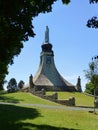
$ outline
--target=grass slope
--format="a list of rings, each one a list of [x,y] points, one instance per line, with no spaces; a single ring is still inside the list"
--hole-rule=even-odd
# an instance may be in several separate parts
[[[12,93],[0,94],[0,101],[14,103],[25,103],[34,104],[38,104],[53,105],[58,105],[58,104],[44,99],[40,98],[29,93],[21,92],[15,92],[17,93]]]
[[[0,104],[0,130],[98,130],[98,112],[96,115],[87,111],[76,111],[60,109],[38,108],[40,107],[30,107],[14,105]],[[14,102],[19,103],[39,103],[51,105],[51,103],[53,103],[52,105],[55,103],[51,102],[47,102],[49,101],[45,100],[39,98],[35,96],[33,96],[28,93],[15,93],[11,94],[8,94],[0,95],[0,101]],[[59,97],[62,98],[64,98],[60,96],[63,95],[60,93]],[[63,94],[65,95],[64,92]],[[85,99],[86,101],[86,96]]]

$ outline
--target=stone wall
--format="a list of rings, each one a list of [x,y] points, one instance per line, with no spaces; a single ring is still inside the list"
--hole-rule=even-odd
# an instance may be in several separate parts
[[[57,104],[58,103],[69,106],[75,106],[75,98],[73,97],[68,98],[70,99],[61,100],[57,100]]]
[[[46,92],[43,88],[41,91],[37,91],[34,89],[33,88],[30,92],[35,95],[40,97],[44,97],[46,94]]]
[[[30,91],[31,93],[42,98],[55,102],[63,105],[70,106],[75,106],[75,98],[73,97],[68,98],[70,99],[60,100],[58,98],[58,94],[59,93],[55,92],[51,95],[46,95],[46,91],[43,89],[40,91],[36,91],[34,90]]]
[[[46,95],[42,98],[44,98],[51,101],[57,102],[58,98],[58,94],[56,93],[51,94],[53,95]]]

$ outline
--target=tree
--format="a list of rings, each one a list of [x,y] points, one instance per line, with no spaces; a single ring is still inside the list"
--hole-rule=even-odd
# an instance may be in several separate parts
[[[8,74],[8,67],[9,63],[11,66],[13,63],[14,56],[18,56],[20,54],[21,50],[23,47],[23,40],[24,42],[26,41],[30,38],[28,37],[34,37],[35,33],[34,35],[33,28],[34,28],[32,24],[33,23],[32,21],[34,17],[38,16],[39,13],[43,13],[50,12],[52,9],[52,4],[57,0],[0,0],[0,89],[3,89],[4,77],[5,79],[6,74]]]
[[[17,82],[15,78],[11,78],[8,83],[7,88],[8,92],[13,92],[17,91]]]
[[[93,94],[94,94],[94,89],[98,89],[98,59],[96,58],[98,58],[96,55],[93,59],[93,61],[89,63],[89,69],[87,70],[85,70],[85,76],[88,80],[89,81],[86,85],[86,90],[85,91],[90,93]]]
[[[22,89],[25,83],[23,82],[25,81],[20,80],[20,82],[18,84],[18,88],[21,89]]]
[[[70,0],[62,0],[62,3],[65,4],[69,4],[70,2]]]
[[[93,95],[94,93],[94,85],[90,82],[89,81],[86,85],[86,87],[85,92]]]
[[[87,21],[87,27],[92,28],[98,28],[98,18],[95,16],[92,17],[92,18]],[[89,0],[89,3],[92,4],[97,4],[98,2],[98,0]],[[63,0],[61,1],[65,4],[68,4],[72,1],[68,0]]]
[[[32,22],[34,17],[38,16],[39,13],[44,13],[52,11],[52,5],[56,0],[0,0],[0,88],[2,91],[3,87],[4,79],[6,75],[7,73],[8,75],[8,67],[9,63],[11,66],[13,63],[14,56],[18,56],[20,54],[21,50],[23,47],[23,41],[28,41],[29,37],[34,37],[35,35],[33,28],[34,28]],[[65,4],[67,4],[71,1],[69,0],[63,0],[61,1]]]
[[[87,21],[87,27],[92,28],[98,28],[98,20],[96,16],[93,16],[92,18]],[[97,4],[98,2],[98,0],[89,0],[90,4]]]

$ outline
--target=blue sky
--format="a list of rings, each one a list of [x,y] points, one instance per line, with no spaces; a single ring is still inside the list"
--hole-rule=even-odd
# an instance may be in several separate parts
[[[22,80],[26,83],[28,83],[30,74],[34,76],[37,71],[39,64],[40,59],[41,45],[42,45],[44,41],[45,29],[47,25],[48,25],[50,33],[50,42],[53,46],[55,64],[58,70],[63,77],[70,82],[75,85],[77,81],[77,77],[79,76],[81,77],[81,81],[82,89],[84,90],[85,83],[87,82],[85,78],[84,70],[88,69],[88,64],[93,56],[98,54],[98,35],[98,29],[90,29],[86,27],[86,23],[88,19],[94,16],[98,15],[97,11],[97,7],[98,5],[91,5],[89,4],[89,0],[82,0],[80,4],[80,1],[74,0],[68,5],[67,6],[62,4],[60,0],[59,0],[53,5],[53,9],[51,13],[41,14],[37,17],[33,19],[34,31],[37,35],[33,38],[30,38],[29,41],[24,43],[24,47],[21,52],[19,56],[14,58],[14,64],[11,66],[9,66],[9,74],[5,77],[8,82],[11,78],[15,78],[18,83],[21,79]]]

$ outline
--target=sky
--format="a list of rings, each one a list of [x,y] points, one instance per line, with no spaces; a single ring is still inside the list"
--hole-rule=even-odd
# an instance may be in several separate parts
[[[21,52],[19,56],[14,58],[14,63],[11,67],[10,65],[8,70],[9,74],[5,77],[8,82],[11,78],[15,78],[18,82],[23,79],[26,85],[29,81],[29,76],[32,74],[34,76],[38,70],[40,59],[41,46],[44,42],[45,36],[45,31],[47,25],[49,28],[49,36],[50,42],[53,46],[55,64],[57,69],[62,76],[71,83],[75,85],[76,85],[78,76],[80,76],[82,89],[84,92],[85,88],[85,85],[87,82],[84,71],[88,69],[88,65],[91,60],[93,56],[98,55],[98,29],[95,29],[87,28],[86,24],[88,19],[92,17],[93,16],[98,16],[97,9],[98,5],[91,5],[89,4],[89,0],[82,0],[81,2],[76,0],[72,0],[72,2],[68,5],[67,6],[62,4],[60,0],[58,0],[58,1],[54,3],[52,7],[53,7],[52,12],[43,14],[39,14],[37,17],[33,18],[34,31],[36,35],[34,38],[30,38],[29,41],[28,41],[24,43],[24,47]]]

